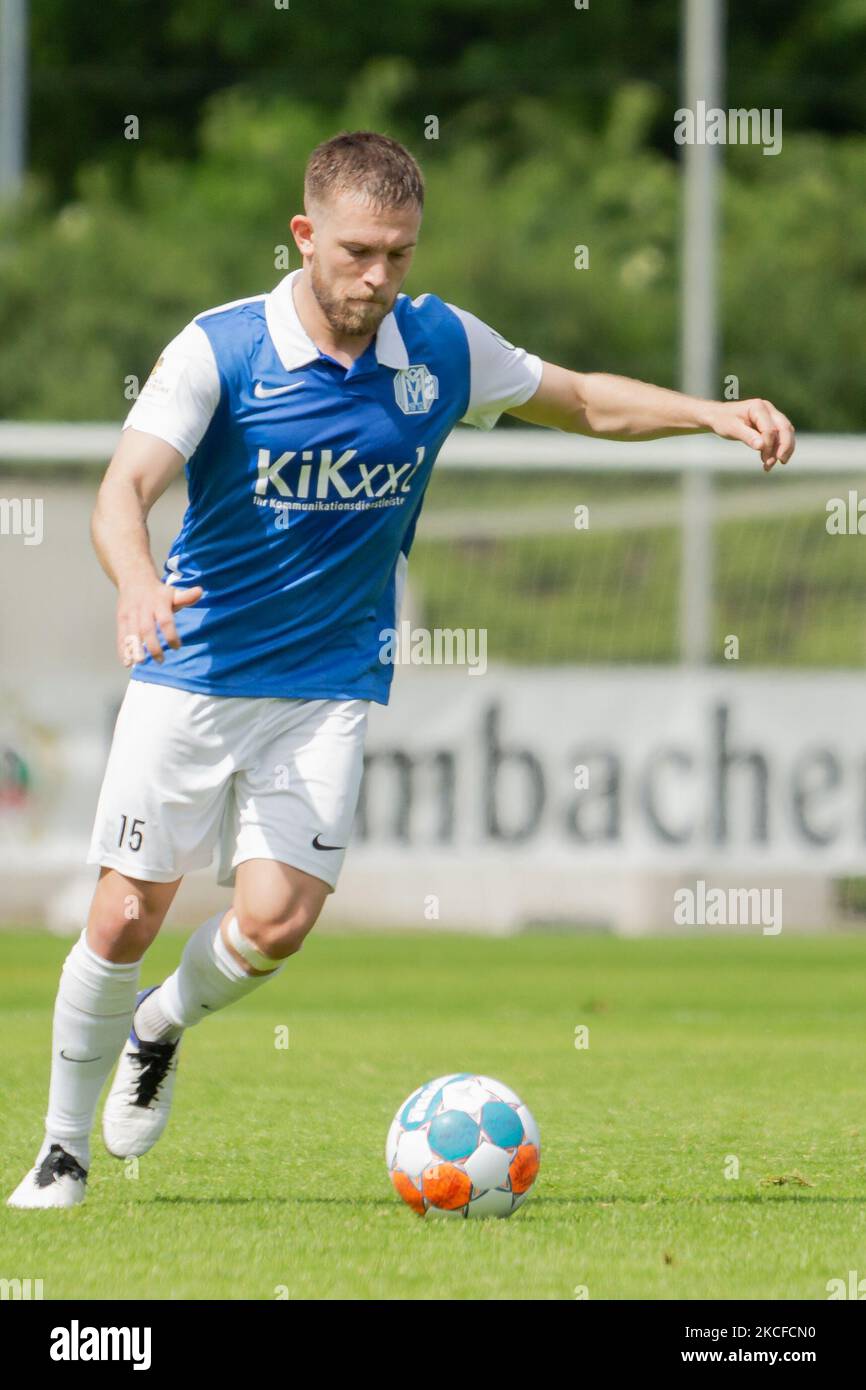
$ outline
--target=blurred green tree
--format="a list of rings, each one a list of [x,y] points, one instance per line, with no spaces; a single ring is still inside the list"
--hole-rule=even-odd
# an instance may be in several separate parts
[[[56,209],[44,184],[34,179],[20,205],[0,211],[0,414],[13,419],[120,419],[127,409],[126,378],[144,379],[159,350],[196,311],[267,289],[299,258],[286,224],[301,204],[302,172],[311,146],[345,125],[383,128],[410,144],[426,170],[428,197],[422,239],[407,290],[432,291],[481,315],[505,335],[554,361],[585,370],[604,369],[675,385],[680,193],[677,163],[653,147],[651,134],[662,98],[654,84],[620,85],[598,129],[561,122],[547,101],[522,95],[513,102],[514,137],[507,162],[483,132],[478,104],[455,117],[437,142],[393,115],[416,76],[404,58],[378,59],[359,71],[345,91],[338,121],[292,96],[255,95],[246,88],[219,93],[204,108],[197,158],[170,157],[129,142],[127,170],[98,159],[80,166],[73,197]],[[805,429],[866,429],[859,344],[866,315],[866,137],[785,136],[784,157],[766,158],[756,146],[731,149],[725,162],[723,276],[724,338],[720,377],[737,374],[742,393],[771,396]],[[586,246],[589,268],[576,269],[576,248]]]

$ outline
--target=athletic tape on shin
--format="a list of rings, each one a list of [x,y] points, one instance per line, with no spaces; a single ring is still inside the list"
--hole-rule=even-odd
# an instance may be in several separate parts
[[[266,956],[250,941],[242,934],[237,921],[237,917],[233,914],[230,919],[227,928],[227,934],[230,945],[253,969],[264,971],[275,971],[283,962]]]

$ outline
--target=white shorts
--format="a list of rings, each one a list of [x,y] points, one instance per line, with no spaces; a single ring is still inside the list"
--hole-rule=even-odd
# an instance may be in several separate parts
[[[131,679],[119,711],[99,800],[87,860],[147,881],[168,882],[211,864],[215,845],[219,850],[218,883],[233,886],[237,864],[253,858],[276,859],[325,881],[331,890],[336,886],[356,808],[363,767],[363,755],[369,700],[312,700],[213,696]]]

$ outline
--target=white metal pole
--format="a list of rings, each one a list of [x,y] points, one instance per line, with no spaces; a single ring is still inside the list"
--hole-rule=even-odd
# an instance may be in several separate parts
[[[24,172],[26,153],[26,111],[27,107],[28,29],[27,0],[0,0],[0,198],[14,197],[20,190]]]
[[[684,145],[684,208],[681,295],[680,379],[683,392],[711,398],[719,396],[717,298],[719,146],[696,141]],[[705,664],[710,656],[712,637],[713,574],[712,477],[707,471],[685,472],[683,482],[682,535],[680,594],[680,659],[691,665]],[[695,135],[699,135],[698,123],[699,101],[704,111],[722,107],[723,80],[724,0],[683,0],[684,38],[683,106],[695,113]]]

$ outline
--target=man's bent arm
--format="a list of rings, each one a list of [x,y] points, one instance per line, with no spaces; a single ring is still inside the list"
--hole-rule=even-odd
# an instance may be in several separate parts
[[[637,441],[708,432],[742,442],[760,453],[766,472],[777,462],[786,463],[794,450],[794,429],[789,420],[769,402],[759,399],[729,402],[704,400],[633,379],[602,373],[576,373],[545,361],[538,391],[523,405],[508,412],[528,422],[577,433],[614,440]]]
[[[91,534],[97,558],[118,589],[117,637],[118,653],[126,666],[141,658],[143,644],[159,662],[164,658],[157,627],[172,648],[181,646],[172,617],[174,608],[195,602],[202,592],[201,588],[182,590],[162,584],[154,564],[146,522],[150,508],[184,466],[184,456],[166,442],[153,435],[130,428],[125,430],[100,486],[91,522]]]

